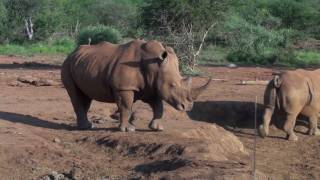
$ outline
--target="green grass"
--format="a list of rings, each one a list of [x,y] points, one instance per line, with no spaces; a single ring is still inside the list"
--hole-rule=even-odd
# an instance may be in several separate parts
[[[295,54],[297,63],[300,64],[307,66],[314,65],[320,65],[320,51],[296,51]]]
[[[4,44],[0,45],[0,55],[14,55],[29,56],[42,54],[47,55],[63,54],[67,54],[71,52],[75,47],[76,45],[74,41],[70,39],[65,38],[65,39],[54,40],[48,41],[40,42],[29,44],[30,43],[20,44]]]
[[[199,64],[202,65],[220,65],[228,63],[226,59],[226,57],[228,53],[228,49],[222,47],[210,45],[209,46],[203,49],[200,54],[199,59]]]

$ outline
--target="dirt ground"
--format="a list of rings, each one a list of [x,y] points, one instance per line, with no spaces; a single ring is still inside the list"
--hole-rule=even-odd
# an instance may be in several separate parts
[[[95,128],[85,131],[75,130],[75,116],[68,96],[61,84],[59,65],[43,64],[48,59],[38,58],[32,63],[23,58],[0,56],[0,179],[79,179],[251,179],[253,163],[254,139],[254,101],[257,96],[258,121],[261,121],[262,108],[261,104],[265,85],[241,85],[240,80],[270,80],[275,69],[269,68],[243,67],[236,68],[216,67],[202,67],[202,70],[216,78],[210,86],[194,105],[192,111],[186,113],[178,112],[166,104],[163,122],[166,129],[162,132],[153,132],[146,127],[152,116],[150,107],[138,101],[134,107],[137,131],[133,133],[122,133],[117,131],[118,121],[110,118],[110,114],[116,109],[116,105],[97,102],[92,104],[89,114],[90,120],[94,122]],[[290,142],[285,140],[285,133],[273,125],[270,130],[271,137],[263,139],[257,136],[256,143],[256,165],[257,179],[320,179],[320,138],[306,135],[308,123],[300,119],[296,129],[299,138],[299,142]],[[18,78],[28,76],[47,79],[57,83],[48,86],[39,86],[18,82]],[[194,86],[202,84],[206,79],[198,77],[193,80]]]

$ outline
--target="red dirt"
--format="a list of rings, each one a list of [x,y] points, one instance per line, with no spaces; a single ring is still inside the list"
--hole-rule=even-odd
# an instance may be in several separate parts
[[[89,116],[96,126],[93,130],[79,131],[74,129],[75,123],[73,110],[65,89],[61,86],[59,66],[53,65],[44,65],[43,62],[22,64],[25,60],[21,58],[0,56],[0,179],[39,179],[55,171],[73,179],[127,179],[131,178],[140,179],[179,179],[183,178],[192,179],[249,179],[252,171],[253,133],[254,102],[256,95],[261,104],[265,85],[238,85],[241,80],[270,80],[273,69],[263,68],[242,67],[234,69],[222,67],[203,67],[202,69],[217,79],[226,79],[226,81],[214,81],[207,90],[195,104],[193,110],[187,113],[178,112],[166,105],[163,123],[166,128],[164,132],[151,132],[147,127],[151,117],[151,108],[140,102],[134,106],[136,119],[135,124],[138,130],[134,133],[121,133],[117,131],[118,122],[108,117],[116,109],[116,105],[94,102],[89,112]],[[271,137],[264,139],[257,137],[256,159],[258,179],[320,179],[320,160],[319,137],[311,137],[305,134],[307,130],[303,122],[296,126],[299,138],[299,142],[289,142],[284,139],[285,133],[274,126],[270,129]],[[16,81],[19,76],[31,76],[45,78],[56,81],[60,85],[35,87],[29,84],[21,86],[8,85]],[[193,82],[195,86],[204,82],[205,78],[196,78]],[[258,104],[258,116],[261,121],[262,106]]]

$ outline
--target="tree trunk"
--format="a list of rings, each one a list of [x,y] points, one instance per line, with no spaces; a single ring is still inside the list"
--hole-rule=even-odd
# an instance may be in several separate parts
[[[33,40],[34,31],[33,30],[33,24],[30,16],[28,19],[25,19],[25,26],[28,38],[30,41]]]

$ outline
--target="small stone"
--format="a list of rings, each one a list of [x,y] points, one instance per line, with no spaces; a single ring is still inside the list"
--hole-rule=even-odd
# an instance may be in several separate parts
[[[70,172],[71,178],[76,180],[81,178],[81,169],[74,167],[73,167]]]
[[[50,176],[48,175],[41,177],[40,180],[51,180]]]
[[[53,142],[57,143],[61,143],[61,140],[59,138],[55,138],[54,137]]]
[[[56,180],[64,180],[65,178],[66,177],[62,174],[59,174],[56,176]]]
[[[233,63],[231,63],[226,66],[229,68],[237,68],[237,65]]]
[[[104,122],[104,120],[102,119],[98,119],[94,120],[94,123],[99,124],[103,124]]]

